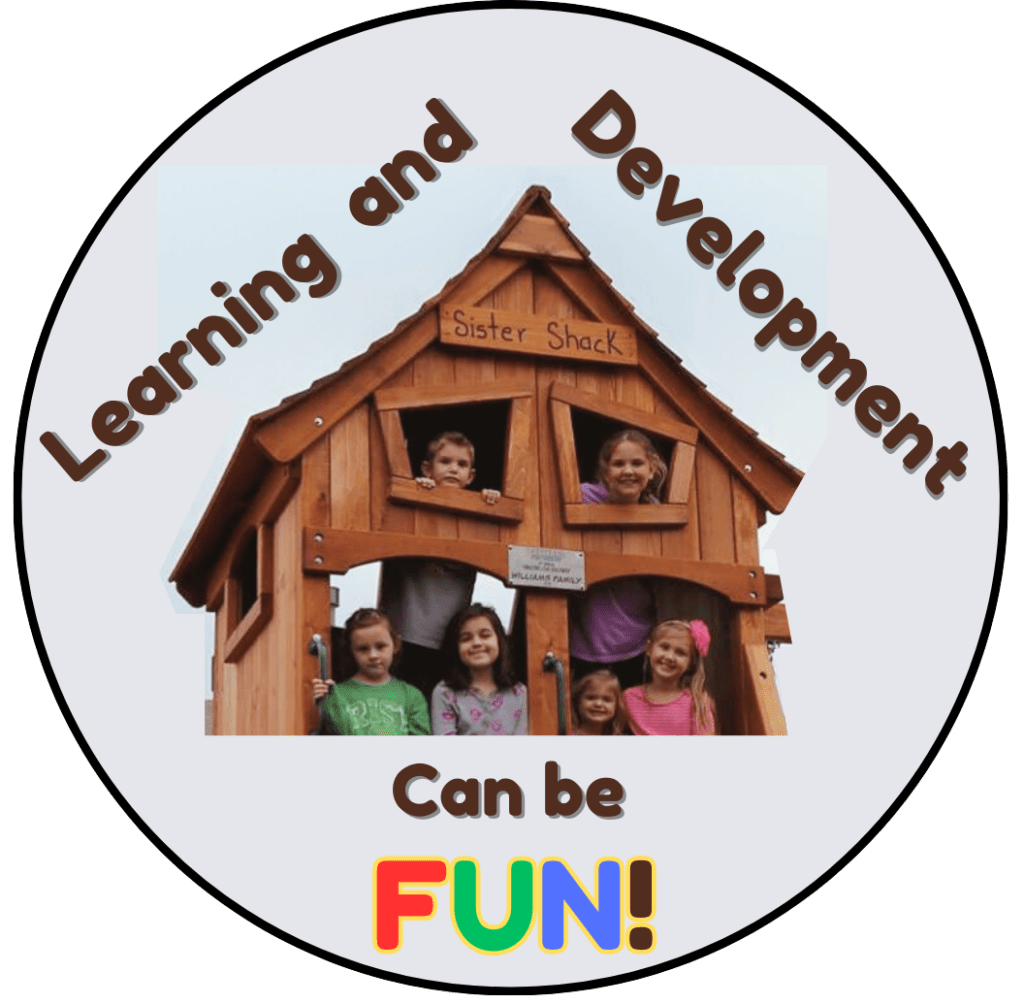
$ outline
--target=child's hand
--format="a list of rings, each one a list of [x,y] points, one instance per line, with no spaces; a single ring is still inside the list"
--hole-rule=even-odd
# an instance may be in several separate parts
[[[428,489],[433,489],[436,484],[433,478],[420,476],[416,478],[416,482],[420,487]]]
[[[500,499],[501,493],[494,489],[483,489],[481,493],[484,501],[486,504],[493,505]]]
[[[313,692],[314,700],[319,700],[325,696],[334,684],[333,680],[324,681],[317,678],[313,680]]]

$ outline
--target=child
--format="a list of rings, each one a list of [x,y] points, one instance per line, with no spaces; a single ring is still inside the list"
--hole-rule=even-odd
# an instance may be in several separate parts
[[[598,666],[612,665],[624,689],[642,682],[644,643],[655,621],[654,600],[651,590],[644,581],[633,578],[597,584],[573,604],[570,646],[573,672],[581,676]],[[609,438],[600,449],[596,482],[581,485],[584,504],[659,504],[658,494],[667,474],[666,465],[646,435],[635,429],[625,429]]]
[[[454,618],[447,632],[444,650],[450,668],[447,677],[434,687],[431,705],[432,728],[435,735],[527,735],[526,688],[515,680],[512,672],[508,641],[502,625],[493,608],[473,603]]]
[[[573,735],[621,735],[625,732],[624,711],[621,702],[622,695],[618,679],[614,672],[607,668],[601,668],[572,682],[572,704],[574,723]]]
[[[435,685],[441,678],[443,669],[439,656],[446,628],[454,615],[471,603],[476,574],[473,569],[464,565],[435,560],[397,559],[383,562],[381,576],[380,607],[405,641],[401,672],[403,679],[417,687],[428,700]],[[460,432],[448,431],[442,433],[429,443],[417,483],[423,489],[432,490],[436,487],[468,488],[475,476],[475,450],[469,439]],[[481,495],[487,504],[495,504],[501,495],[495,489],[484,489]]]
[[[710,649],[710,629],[701,621],[670,620],[657,624],[645,646],[649,669],[649,681],[644,685],[628,689],[623,696],[623,702],[630,719],[632,730],[639,735],[715,735],[715,715],[714,702],[706,690],[704,659]]]
[[[391,676],[390,670],[395,657],[401,649],[401,639],[384,615],[373,609],[363,608],[352,614],[334,645],[337,665],[343,682],[313,680],[314,699],[323,698],[318,735],[429,735],[429,717],[425,699],[416,688]]]

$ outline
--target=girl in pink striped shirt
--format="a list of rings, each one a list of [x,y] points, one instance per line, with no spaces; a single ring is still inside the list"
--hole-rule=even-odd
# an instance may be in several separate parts
[[[710,646],[710,633],[703,621],[668,620],[657,625],[648,638],[645,646],[647,683],[628,689],[623,695],[623,704],[629,716],[634,733],[638,735],[714,735],[716,730],[714,702],[707,690],[704,661]]]

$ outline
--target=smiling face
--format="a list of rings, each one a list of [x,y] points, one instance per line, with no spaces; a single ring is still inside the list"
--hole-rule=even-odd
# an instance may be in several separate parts
[[[498,636],[489,618],[482,615],[468,618],[461,628],[458,638],[458,656],[461,662],[470,672],[490,669],[498,659],[500,650]]]
[[[618,689],[612,681],[591,681],[579,698],[578,712],[582,723],[600,729],[612,721],[616,711],[618,700]]]
[[[349,643],[357,669],[353,678],[362,683],[384,683],[390,679],[390,669],[395,653],[395,646],[390,632],[384,624],[379,623],[354,629],[350,633]]]
[[[622,504],[637,503],[653,475],[652,465],[645,449],[639,443],[626,439],[619,442],[613,450],[603,471],[605,485],[611,496],[611,501]]]
[[[661,630],[646,643],[645,650],[649,661],[653,683],[668,687],[678,687],[682,677],[691,667],[694,657],[692,638],[686,630],[680,627]]]
[[[471,450],[467,447],[445,441],[436,450],[432,459],[423,461],[421,468],[423,476],[431,478],[438,486],[447,487],[465,488],[471,483],[475,475]]]

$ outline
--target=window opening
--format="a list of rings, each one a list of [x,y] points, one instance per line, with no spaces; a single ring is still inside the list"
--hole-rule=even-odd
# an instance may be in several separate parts
[[[235,569],[235,575],[238,582],[240,593],[239,620],[245,617],[256,601],[258,594],[258,554],[257,533],[252,531],[241,546]]]
[[[479,403],[400,411],[400,419],[409,457],[410,467],[414,477],[419,477],[429,443],[438,435],[446,431],[462,432],[474,445],[476,475],[469,489],[478,492],[488,487],[504,493],[503,476],[509,412],[509,400],[500,400]]]
[[[598,481],[598,459],[601,447],[610,437],[630,427],[620,420],[599,415],[576,408],[571,408],[571,419],[576,448],[576,454],[579,478],[581,483]],[[653,434],[645,430],[641,430],[650,440],[666,465],[670,464],[674,443],[667,438]],[[662,500],[664,501],[664,484],[662,490]]]

